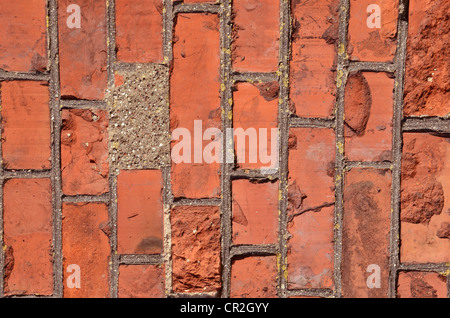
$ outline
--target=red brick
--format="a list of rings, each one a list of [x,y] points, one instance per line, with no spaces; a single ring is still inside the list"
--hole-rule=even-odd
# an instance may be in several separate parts
[[[67,24],[67,19],[73,12],[67,12],[67,8],[70,4],[74,4],[73,0],[58,0],[59,38],[59,51],[61,94],[62,98],[97,100],[103,99],[107,83],[107,74],[106,70],[107,60],[106,27],[106,3],[102,1],[78,0],[75,4],[80,5],[81,15],[81,28],[69,28]]]
[[[176,21],[173,53],[174,53],[173,69],[170,80],[170,95],[171,131],[178,127],[187,129],[191,132],[192,140],[192,154],[191,163],[172,164],[172,189],[174,197],[199,198],[220,197],[220,164],[216,163],[194,163],[194,120],[202,120],[203,131],[209,128],[221,128],[220,93],[219,20],[216,15],[196,14],[179,14]],[[203,141],[203,146],[207,145],[210,141]]]
[[[252,142],[249,137],[245,137],[245,144],[241,144],[235,136],[235,149],[237,166],[242,169],[276,168],[277,162],[264,163],[261,161],[260,152],[272,156],[272,139],[277,148],[277,136],[272,136],[271,131],[272,128],[277,128],[278,110],[278,103],[277,94],[273,94],[272,91],[278,91],[278,83],[273,83],[266,85],[259,84],[259,89],[257,86],[247,83],[237,83],[234,95],[233,118],[233,129],[243,128],[244,132],[250,129],[255,130],[256,134],[256,139]],[[260,148],[260,141],[261,136],[259,129],[266,129],[267,135],[266,141],[267,148]],[[254,159],[250,158],[250,154],[257,155]],[[245,158],[241,155],[245,153]],[[275,156],[277,161],[279,156]]]
[[[388,161],[392,160],[392,129],[393,107],[393,98],[394,80],[390,78],[384,73],[357,73],[349,76],[346,88],[345,97],[345,153],[348,160],[353,161]]]
[[[329,288],[333,287],[334,213],[334,179],[335,139],[333,130],[325,129],[294,128],[290,130],[288,209],[289,220],[288,225],[288,230],[291,236],[288,243],[288,288]]]
[[[234,36],[232,56],[233,66],[234,70],[242,72],[272,72],[277,71],[278,67],[279,43],[280,30],[279,23],[279,12],[280,10],[279,1],[267,0],[235,0],[233,3],[234,25]]]
[[[448,26],[448,13],[450,10],[450,2],[445,0],[411,0],[409,3],[409,19],[407,49],[405,83],[405,89],[404,112],[405,116],[420,116],[424,115],[433,116],[447,116],[450,112],[449,83],[448,79],[449,75],[448,58],[450,51],[448,44],[450,40],[450,32]]]
[[[278,182],[270,183],[253,183],[247,180],[236,180],[232,182],[232,197],[233,203],[232,207],[233,219],[233,244],[276,244],[278,240]]]
[[[64,297],[69,298],[102,298],[109,297],[109,272],[108,268],[110,259],[110,250],[109,239],[105,229],[108,223],[108,210],[106,204],[96,203],[64,203],[63,208],[62,235],[64,286]],[[70,264],[75,264],[80,267],[81,275],[81,288],[69,288],[67,284],[67,280],[72,273],[66,271]]]
[[[381,298],[388,297],[389,279],[389,256],[391,201],[391,175],[388,170],[366,169],[353,169],[345,175],[344,204],[343,229],[343,245],[341,270],[342,278],[342,292],[344,297],[359,298]],[[370,275],[374,273],[372,268],[368,269],[369,265],[378,265],[380,269],[380,288],[369,288],[367,282]]]
[[[398,17],[398,0],[391,1],[373,0],[350,0],[350,16],[348,34],[349,43],[348,52],[351,60],[370,61],[392,61],[395,55],[396,51],[397,21]],[[380,24],[380,28],[375,27],[370,29],[368,19],[371,15],[370,23],[374,23],[376,19],[372,16],[373,10],[367,13],[369,5],[379,5],[381,17]]]
[[[0,44],[0,68],[7,71],[28,72],[44,72],[47,68],[46,5],[47,1],[43,0],[30,1],[26,0],[11,1],[1,0],[0,5],[2,9],[0,13],[0,37],[2,40]]]
[[[122,170],[118,176],[117,184],[118,198],[118,254],[157,254],[162,252],[163,242],[163,208],[162,197],[163,185],[162,174],[160,170]]]
[[[314,1],[310,0],[300,2],[292,0],[292,10],[294,22],[294,30],[292,44],[292,55],[290,67],[290,107],[292,112],[301,117],[330,117],[333,113],[336,90],[336,45],[339,20],[338,16],[339,0],[331,0]]]
[[[162,266],[156,265],[121,265],[119,268],[119,277],[118,294],[119,298],[161,298],[165,296],[164,283],[164,274]]]
[[[162,14],[163,4],[163,0],[139,0],[133,1],[121,0],[117,0],[115,5],[116,11],[116,36],[117,58],[121,62],[148,63],[153,63],[162,62],[163,58]]]
[[[5,168],[10,169],[49,169],[51,166],[51,152],[50,137],[51,131],[49,101],[48,83],[44,82],[20,81],[12,81],[1,83],[2,95],[2,107],[1,112],[2,120],[2,139],[3,161]]]
[[[64,194],[69,195],[84,194],[97,195],[108,192],[109,187],[108,182],[108,172],[109,166],[108,162],[107,131],[108,124],[106,111],[100,110],[62,110],[61,150],[62,186]]]
[[[173,290],[176,292],[211,292],[220,290],[221,285],[220,238],[220,213],[218,207],[210,206],[180,206],[172,208],[171,218],[172,234]]]
[[[53,295],[52,239],[52,217],[51,184],[50,179],[13,179],[6,181],[4,188],[4,242],[6,247],[5,254],[5,279],[4,283],[5,289],[5,295],[29,295],[33,294],[46,295]]]
[[[437,273],[427,272],[400,272],[399,275],[397,287],[397,298],[447,298],[447,290],[446,277]]]
[[[408,133],[403,136],[404,142],[402,161],[401,206],[401,252],[400,257],[402,262],[425,263],[431,262],[433,263],[448,262],[450,258],[450,240],[442,235],[444,229],[450,221],[450,145],[447,138],[440,137],[422,133]]]
[[[249,257],[236,259],[232,261],[231,274],[231,283],[230,298],[273,298],[277,297],[276,283],[277,269],[276,258],[273,256],[257,256],[253,257]]]

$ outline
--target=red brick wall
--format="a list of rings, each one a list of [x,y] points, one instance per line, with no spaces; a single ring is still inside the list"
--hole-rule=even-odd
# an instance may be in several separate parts
[[[240,297],[292,298],[303,297],[450,297],[450,120],[448,58],[449,27],[446,18],[450,3],[445,0],[318,0],[214,0],[121,0],[95,1],[76,0],[0,1],[0,102],[1,106],[0,227],[0,297]],[[224,138],[228,129],[256,129],[258,139],[246,138]],[[190,162],[179,162],[172,157],[184,143],[193,151],[180,153]],[[170,135],[182,128],[193,138],[170,140]],[[213,163],[203,158],[211,145],[216,145]],[[221,138],[203,135],[222,131]]]

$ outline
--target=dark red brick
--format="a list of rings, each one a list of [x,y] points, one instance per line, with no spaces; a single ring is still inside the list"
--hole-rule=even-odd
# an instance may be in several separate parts
[[[106,23],[106,2],[100,1],[78,0],[76,4],[79,5],[81,13],[81,28],[69,28],[66,21],[73,12],[67,12],[67,7],[71,4],[75,3],[71,0],[59,0],[58,7],[59,53],[60,71],[61,93],[62,98],[96,100],[102,100],[107,86],[107,74],[106,70],[107,60]]]
[[[278,100],[277,96],[270,95],[271,86],[265,85],[256,86],[248,83],[237,83],[234,95],[233,118],[233,128],[236,136],[237,129],[244,129],[242,135],[250,130],[254,131],[256,138],[245,137],[245,144],[235,136],[235,145],[236,163],[239,168],[245,169],[278,168],[278,156],[272,154],[272,145],[278,151],[277,136],[272,136],[271,128],[277,128],[278,112]],[[266,158],[261,158],[260,153],[262,153],[270,158],[268,163],[264,162]],[[264,129],[267,133],[266,138],[261,134],[260,129]],[[278,83],[272,83],[271,85],[276,87],[275,90],[278,90]],[[260,147],[261,140],[266,147]],[[270,159],[275,157],[275,161]],[[249,155],[256,156],[253,158]]]
[[[0,45],[0,68],[7,71],[28,72],[44,72],[47,68],[47,41],[46,18],[46,7],[47,1],[43,0],[37,0],[33,1],[25,0],[18,0],[13,2],[5,0],[1,0],[0,5],[1,9],[0,14],[0,38],[2,39]]]
[[[343,228],[343,244],[341,270],[342,278],[342,292],[344,297],[351,298],[383,298],[388,297],[389,279],[389,259],[391,200],[391,175],[388,170],[366,169],[353,169],[345,174],[344,205]],[[367,282],[371,274],[376,274],[370,265],[380,266],[380,287],[370,288]],[[373,283],[377,281],[369,280]]]
[[[115,4],[116,14],[116,37],[117,59],[122,62],[145,63],[155,63],[162,62],[163,58],[163,47],[162,20],[163,0],[139,0],[133,1],[121,0],[117,0]]]
[[[117,182],[118,202],[118,254],[157,254],[162,252],[163,244],[163,208],[162,197],[163,185],[162,174],[160,170],[122,170],[118,176]]]
[[[202,157],[201,163],[194,163],[194,120],[202,120],[203,131],[209,128],[221,128],[220,93],[220,75],[219,20],[216,15],[196,14],[179,14],[176,21],[173,52],[174,56],[173,67],[170,80],[170,102],[171,132],[178,127],[188,129],[191,133],[192,150],[191,163],[172,163],[172,189],[174,197],[199,198],[220,197],[220,163],[207,164]],[[211,141],[203,141],[204,147]]]
[[[165,296],[164,283],[164,274],[163,267],[158,265],[121,265],[119,268],[119,277],[118,294],[119,298],[161,298]]]
[[[230,298],[273,298],[277,297],[276,283],[277,269],[276,259],[275,256],[255,256],[253,257],[240,258],[232,261],[231,276],[231,285]]]
[[[1,84],[2,94],[2,108],[1,108],[3,163],[6,169],[37,169],[35,170],[48,169],[51,167],[51,152],[50,137],[51,131],[49,101],[48,83],[44,82],[22,81],[8,81]]]
[[[288,211],[288,230],[291,236],[288,243],[288,252],[287,256],[288,266],[288,288],[333,288],[334,214],[334,166],[336,146],[334,132],[330,129],[293,128],[290,132],[289,166]]]
[[[398,15],[398,0],[391,1],[373,0],[350,0],[350,16],[348,34],[349,43],[348,52],[351,60],[370,61],[392,61],[396,52],[397,21]],[[368,26],[374,26],[375,20],[375,10],[367,7],[371,5],[375,5],[379,6],[380,12],[380,25],[375,27]]]
[[[279,16],[279,1],[267,0],[235,0],[233,3],[234,27],[234,36],[232,56],[233,66],[234,70],[242,72],[272,72],[277,71],[278,67],[279,35],[280,37]]]
[[[4,245],[5,256],[4,279],[5,295],[53,295],[52,231],[52,204],[50,179],[13,179],[6,181],[4,188]]]
[[[109,273],[110,251],[109,238],[107,234],[103,229],[108,225],[108,210],[106,204],[96,203],[63,203],[62,238],[63,264],[64,280],[64,297],[69,298],[104,298],[109,297]],[[67,271],[68,265],[75,264],[80,267],[81,275],[81,288],[69,288],[67,280],[72,273]]]
[[[292,55],[290,67],[290,107],[292,112],[301,117],[329,117],[333,114],[336,90],[336,46],[338,26],[339,22],[338,17],[339,0],[332,0],[312,1],[314,0],[301,1],[291,0],[294,28],[292,44]]]
[[[232,197],[233,203],[232,207],[233,221],[233,244],[276,244],[278,240],[278,182],[270,183],[253,183],[247,180],[236,180],[232,182]]]

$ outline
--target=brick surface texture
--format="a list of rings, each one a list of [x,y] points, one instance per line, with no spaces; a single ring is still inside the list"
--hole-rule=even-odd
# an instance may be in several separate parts
[[[0,0],[0,246],[0,298],[345,298],[450,298],[450,101],[448,0],[98,0]]]

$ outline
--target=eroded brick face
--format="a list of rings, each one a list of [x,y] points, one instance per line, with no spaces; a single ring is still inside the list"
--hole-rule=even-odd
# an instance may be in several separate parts
[[[224,298],[442,298],[450,296],[450,119],[448,61],[448,0],[140,0],[89,1],[85,0],[0,0],[0,246],[0,297],[107,298]],[[165,314],[181,309],[176,306],[164,306]]]
[[[180,292],[213,292],[219,290],[221,286],[220,273],[221,273],[220,260],[220,220],[219,209],[216,207],[198,206],[200,207],[179,206],[172,209],[171,215],[173,268],[172,276],[173,282],[173,290]]]
[[[449,83],[449,70],[447,66],[449,51],[449,46],[443,43],[448,43],[450,36],[449,29],[446,27],[450,3],[444,0],[434,1],[426,0],[428,1],[411,0],[409,6],[409,21],[406,66],[404,111],[406,116],[419,116],[423,115],[432,116],[445,116],[449,114],[450,110],[449,91],[448,87]]]
[[[61,158],[62,186],[64,194],[70,195],[83,194],[95,195],[107,192],[109,188],[108,181],[108,174],[109,162],[108,164],[107,132],[108,122],[106,112],[101,110],[63,110],[62,115],[61,140]]]
[[[345,95],[345,135],[346,157],[351,161],[392,161],[392,130],[393,108],[393,98],[394,80],[382,73],[363,73],[361,74],[351,74],[347,83]]]
[[[401,229],[402,251],[401,255],[402,261],[416,263],[431,262],[435,263],[447,262],[450,255],[450,241],[447,234],[448,223],[450,222],[449,205],[449,179],[450,175],[449,158],[450,145],[448,139],[428,134],[411,133],[404,135],[404,143],[402,167],[401,212]]]

